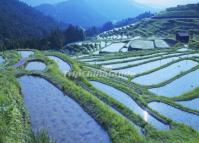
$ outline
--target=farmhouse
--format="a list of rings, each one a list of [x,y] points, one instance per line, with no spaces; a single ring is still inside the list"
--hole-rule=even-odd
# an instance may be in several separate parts
[[[184,43],[188,43],[190,38],[189,33],[187,32],[178,32],[176,35],[176,40]]]

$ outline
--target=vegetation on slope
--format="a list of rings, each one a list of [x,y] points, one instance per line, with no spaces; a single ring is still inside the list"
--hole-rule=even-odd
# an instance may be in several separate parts
[[[170,37],[174,38],[177,32],[186,31],[187,31],[193,36],[191,37],[196,36],[199,34],[199,29],[198,31],[199,25],[199,19],[157,19],[151,19],[147,20],[143,20],[137,24],[135,25],[130,25],[129,27],[120,29],[118,30],[109,31],[100,35],[102,38],[115,35],[125,35],[133,37],[138,36],[148,37],[153,36],[167,37],[170,38]]]
[[[3,56],[7,59],[0,72],[0,142],[3,143],[24,143],[22,142],[29,143],[52,143],[52,142],[45,131],[42,131],[36,134],[31,131],[30,126],[29,115],[26,110],[24,106],[23,98],[20,91],[20,88],[15,76],[15,69],[8,67],[12,65],[19,59],[19,56],[16,51],[6,51]],[[12,58],[9,57],[12,56]]]
[[[12,70],[8,71],[5,71],[0,73],[0,96],[0,116],[0,142],[5,143],[14,142],[19,143],[23,142],[25,133],[24,129],[28,127],[27,122],[27,118],[23,115],[25,115],[25,109],[23,105],[23,101],[22,97],[20,93],[20,89],[13,72]]]
[[[81,105],[83,109],[91,115],[108,133],[112,142],[113,143],[124,143],[122,142],[129,143],[135,142],[138,143],[143,143],[144,139],[139,135],[137,131],[128,121],[118,114],[116,113],[105,104],[99,100],[94,96],[79,86],[76,85],[75,80],[78,80],[72,77],[66,78],[59,70],[57,65],[51,60],[46,57],[41,53],[38,52],[35,58],[38,59],[45,61],[47,65],[47,69],[44,73],[35,71],[30,72],[22,70],[21,73],[19,69],[18,74],[20,76],[25,74],[41,76],[51,82],[64,92],[64,93],[72,98]],[[53,55],[61,58],[66,61],[71,61],[71,59],[64,55],[60,53],[53,53],[47,52],[46,55]],[[75,71],[76,71],[80,70],[77,68],[77,63],[73,62],[71,64]],[[79,78],[79,80],[84,80],[83,78]]]
[[[197,143],[199,136],[197,132],[188,127],[181,124],[176,123],[165,117],[163,117],[158,113],[155,112],[155,114],[172,125],[172,129],[168,131],[158,131],[145,122],[138,116],[127,108],[106,95],[106,94],[95,89],[95,88],[88,84],[88,81],[84,77],[76,78],[70,76],[66,77],[60,72],[57,65],[51,60],[46,57],[47,55],[51,55],[59,57],[65,61],[70,62],[73,68],[73,72],[90,72],[81,67],[76,61],[71,59],[65,55],[60,53],[54,52],[44,52],[34,51],[35,55],[30,58],[30,60],[34,59],[38,59],[43,61],[47,64],[47,68],[44,72],[30,71],[26,71],[22,68],[17,69],[17,73],[20,75],[27,74],[40,76],[46,78],[72,98],[82,106],[85,111],[89,113],[92,117],[106,129],[113,143],[130,143],[134,142],[139,143],[158,143],[162,142],[169,143],[175,143],[179,142],[186,143]],[[35,142],[37,143],[43,140],[50,142],[47,135],[44,132],[39,135],[30,134],[25,132],[25,127],[29,128],[28,123],[27,125],[28,120],[26,120],[26,126],[24,126],[23,118],[22,113],[25,112],[26,113],[22,103],[22,97],[20,94],[20,89],[18,84],[15,78],[15,71],[6,69],[6,72],[1,71],[0,77],[0,81],[1,91],[5,97],[13,97],[5,100],[1,99],[2,105],[6,105],[8,99],[8,106],[12,105],[17,107],[20,116],[13,116],[14,119],[19,119],[22,129],[18,128],[18,124],[11,124],[12,128],[15,129],[15,133],[21,132],[22,136],[20,139],[20,136],[14,137],[16,136],[3,135],[7,133],[3,131],[1,137],[6,137],[15,142],[18,140],[24,140],[29,143]],[[98,80],[102,82],[110,85],[128,94],[131,98],[135,100],[142,106],[147,107],[147,103],[154,100],[161,101],[165,102],[174,106],[177,106],[169,99],[156,97],[156,96],[151,94],[144,88],[140,86],[135,85],[131,86],[127,81],[121,81],[116,78],[104,78],[100,77],[98,78],[92,78],[90,79]],[[145,129],[146,133],[144,136],[140,136],[134,127],[124,118],[119,114],[118,114],[109,107],[111,106],[118,110],[123,115],[131,121]],[[75,84],[80,83],[80,82],[85,83],[90,90],[86,91],[84,86],[81,87]],[[5,125],[5,123],[0,123],[3,125],[1,129],[5,130],[8,126]],[[6,122],[5,118],[6,116],[1,116],[2,121]],[[183,111],[188,111],[185,107]],[[4,89],[6,89],[4,93]],[[6,113],[0,114],[2,115]],[[5,88],[10,87],[7,89]],[[93,91],[90,93],[88,92]],[[108,104],[109,106],[105,105]]]
[[[4,39],[17,39],[22,38],[41,37],[47,35],[52,29],[57,27],[58,25],[54,20],[48,17],[44,16],[39,12],[35,10],[29,6],[17,0],[1,0],[0,3],[0,40]]]
[[[181,6],[174,8],[167,9],[167,10],[162,12],[151,19],[147,19],[143,20],[135,25],[129,25],[129,27],[118,29],[120,30],[114,30],[106,32],[107,33],[100,34],[101,37],[106,37],[116,35],[123,35],[135,37],[136,36],[141,36],[145,37],[154,36],[171,37],[175,37],[175,36],[177,32],[188,31],[192,37],[197,36],[199,33],[199,19],[195,18],[195,16],[197,16],[199,12],[198,7],[199,4],[192,4],[194,5],[189,5]],[[189,17],[181,18],[180,17],[186,16],[184,15],[189,15]],[[172,18],[166,18],[170,16]],[[158,18],[159,15],[160,17]]]
[[[183,5],[179,5],[179,6],[166,9],[166,11],[161,12],[157,15],[152,18],[156,18],[158,19],[167,18],[199,18],[199,3],[197,4],[193,4]]]

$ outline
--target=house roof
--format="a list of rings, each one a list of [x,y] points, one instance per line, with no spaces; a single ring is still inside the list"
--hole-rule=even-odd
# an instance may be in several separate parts
[[[189,36],[189,33],[187,32],[178,32],[177,34],[180,36],[184,37]]]

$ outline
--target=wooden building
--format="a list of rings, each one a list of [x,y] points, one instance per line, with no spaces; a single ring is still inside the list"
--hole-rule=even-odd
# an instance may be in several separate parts
[[[176,40],[180,42],[187,43],[189,42],[190,38],[190,36],[188,32],[178,32],[176,35]]]

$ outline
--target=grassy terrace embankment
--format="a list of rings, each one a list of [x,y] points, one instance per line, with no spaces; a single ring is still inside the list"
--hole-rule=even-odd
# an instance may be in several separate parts
[[[50,139],[45,131],[41,131],[40,133],[36,134],[33,133],[30,128],[29,119],[29,115],[24,106],[23,99],[23,98],[20,91],[20,87],[16,79],[15,75],[16,71],[15,69],[11,67],[14,64],[20,59],[20,55],[18,55],[16,51],[5,51],[3,54],[5,61],[0,72],[0,114],[0,142],[3,143],[31,143],[42,142],[51,143]]]
[[[116,83],[116,81],[111,81],[111,79],[95,78],[90,78],[90,80],[96,80],[109,85],[126,93],[132,97],[142,108],[144,108],[152,114],[158,118],[162,119],[162,121],[169,122],[167,123],[171,124],[172,128],[170,131],[161,132],[150,128],[148,125],[147,127],[145,122],[145,124],[143,124],[143,120],[135,120],[140,118],[138,116],[136,119],[136,115],[131,113],[127,107],[127,110],[125,106],[123,110],[119,103],[114,102],[116,101],[110,101],[114,99],[112,99],[108,98],[107,95],[105,97],[104,93],[98,93],[99,98],[104,101],[108,104],[113,107],[119,111],[130,120],[136,124],[136,125],[140,125],[141,127],[145,129],[146,133],[146,137],[148,142],[151,140],[155,142],[162,142],[160,141],[167,142],[185,142],[183,143],[190,142],[196,142],[196,141],[198,138],[198,132],[194,131],[191,129],[183,125],[179,124],[176,123],[154,111],[153,111],[147,107],[147,103],[143,97],[138,95],[125,85],[120,84],[120,82]],[[187,137],[189,138],[184,137],[185,134],[194,134],[194,137]],[[144,125],[146,126],[141,126]]]
[[[148,89],[152,88],[156,88],[164,86],[174,81],[175,80],[180,78],[184,76],[189,73],[190,73],[199,69],[199,66],[196,66],[187,71],[183,72],[180,73],[172,78],[165,81],[160,82],[162,83],[151,85],[145,85],[147,86],[141,85],[144,87],[148,88]],[[190,60],[194,61],[199,62],[197,58],[198,57],[193,57],[191,58],[182,58],[178,60],[176,60],[174,61],[159,67],[160,68],[156,68],[150,71],[145,72],[141,74],[137,74],[137,75],[131,77],[131,81],[132,80],[135,78],[149,74],[153,73],[154,72],[158,71],[167,67],[174,64],[184,60]]]
[[[19,76],[26,75],[33,75],[43,77],[52,83],[66,94],[72,98],[102,126],[108,133],[112,142],[115,143],[130,143],[134,142],[139,143],[158,143],[162,142],[167,143],[176,143],[180,142],[185,143],[197,143],[199,137],[199,133],[184,125],[176,123],[154,111],[147,107],[147,103],[151,101],[159,101],[167,103],[173,106],[188,112],[194,113],[195,111],[179,106],[174,103],[175,100],[185,99],[186,96],[178,97],[170,99],[168,98],[162,98],[149,93],[146,88],[126,81],[117,77],[115,78],[90,78],[80,77],[76,78],[69,76],[65,77],[59,70],[57,64],[53,61],[47,58],[47,56],[56,56],[69,63],[72,68],[72,72],[92,72],[87,68],[83,68],[83,65],[82,65],[63,54],[55,52],[46,52],[34,51],[34,54],[25,62],[37,60],[44,62],[47,66],[43,72],[39,71],[27,71],[24,69],[25,65],[16,69],[17,70],[8,67],[1,71],[0,81],[1,91],[4,93],[5,97],[10,96],[10,99],[1,99],[2,103],[9,101],[9,105],[14,105],[18,111],[19,115],[13,115],[13,119],[17,119],[21,121],[16,124],[10,124],[12,129],[17,129],[13,132],[27,136],[26,129],[30,130],[28,123],[28,115],[23,104],[23,99],[20,93],[20,88],[16,80],[15,75]],[[123,105],[102,92],[96,89],[91,85],[89,84],[88,80],[96,80],[112,86],[122,91],[127,94],[141,106],[141,107],[160,120],[171,125],[171,130],[167,131],[159,131],[146,122],[139,116]],[[128,120],[132,122],[143,129],[144,133],[144,137],[140,135],[137,130]],[[16,138],[10,134],[5,135],[12,140],[19,140],[20,143],[24,139],[22,135],[21,139],[18,135]],[[10,55],[14,54],[16,58],[13,62],[21,57],[14,51],[9,53]],[[113,108],[120,112],[123,116],[115,112],[112,108]],[[195,97],[198,90],[193,93],[191,97]],[[7,121],[4,115],[3,117],[3,121]],[[2,126],[4,131],[7,126]],[[24,121],[19,119],[26,119],[24,125]],[[21,124],[21,129],[17,127]],[[2,133],[1,137],[6,137]],[[7,61],[9,64],[9,57]],[[26,113],[24,118],[24,112]],[[14,90],[9,91],[10,89]]]
[[[9,70],[3,71],[0,72],[0,99],[0,110],[1,114],[0,121],[0,142],[4,143],[10,142],[14,142],[19,143],[25,141],[24,137],[26,134],[26,130],[29,128],[28,123],[28,118],[26,117],[24,113],[26,112],[23,103],[23,99],[20,93],[20,88],[14,75],[14,70],[10,69]]]
[[[23,69],[18,71],[17,75],[20,76],[27,74],[25,75],[31,75],[40,76],[46,79],[52,83],[66,94],[68,95],[81,105],[85,111],[86,111],[101,125],[105,128],[109,135],[112,142],[115,143],[119,143],[126,142],[124,143],[139,142],[144,142],[144,139],[140,136],[136,130],[127,120],[123,118],[119,115],[111,110],[107,105],[103,103],[94,96],[82,88],[76,85],[75,82],[68,78],[64,77],[64,75],[58,70],[58,66],[51,60],[46,57],[40,53],[36,53],[34,59],[38,59],[44,61],[47,65],[47,69],[43,72],[34,71],[30,72],[23,70]],[[60,53],[50,53],[46,52],[45,54],[47,55],[51,55],[59,57],[68,62],[70,62],[71,59],[64,55]],[[74,62],[70,63],[73,67],[77,67],[79,66],[75,63]],[[79,79],[82,80],[84,79]]]

